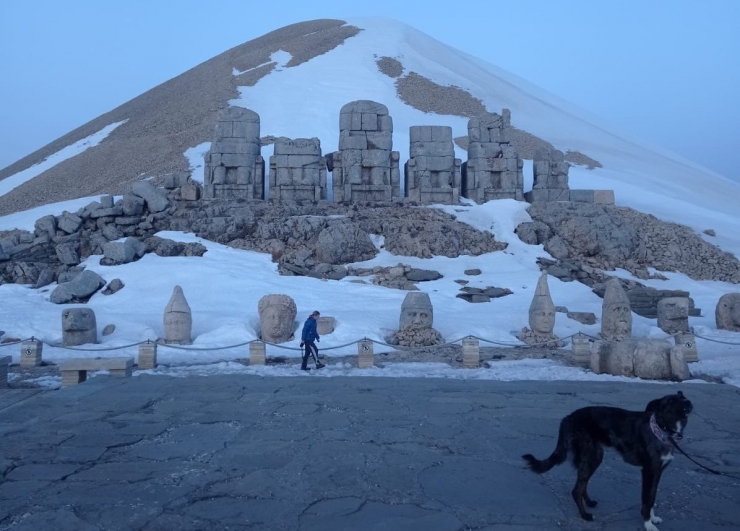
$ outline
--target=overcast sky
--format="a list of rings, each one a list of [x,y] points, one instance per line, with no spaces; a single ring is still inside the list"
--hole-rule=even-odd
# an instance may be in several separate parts
[[[371,2],[309,1],[250,2],[237,0],[180,0],[176,2],[75,0],[0,0],[0,169],[84,123],[132,99],[143,92],[232,47],[286,25],[310,19],[385,15],[406,23],[451,46],[480,57],[604,118],[616,131],[668,149],[740,182],[740,166],[735,155],[740,147],[740,29],[740,1],[732,0],[515,0],[491,0],[446,2],[377,0]]]

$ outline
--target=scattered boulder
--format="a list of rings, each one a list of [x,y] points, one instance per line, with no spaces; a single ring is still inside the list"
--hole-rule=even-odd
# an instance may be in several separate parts
[[[417,269],[413,268],[408,271],[404,273],[405,278],[413,282],[431,281],[440,279],[444,276],[438,272],[433,270],[429,270]]]
[[[567,317],[585,325],[592,325],[596,323],[596,317],[594,313],[590,312],[567,312],[566,315]]]
[[[117,278],[110,281],[107,286],[103,289],[102,294],[105,295],[111,295],[121,290],[124,286],[123,282]]]
[[[98,290],[105,285],[105,281],[97,274],[89,270],[85,270],[80,273],[72,280],[59,284],[52,292],[50,296],[50,301],[57,304],[63,304],[73,302],[86,302]]]
[[[103,336],[107,336],[112,334],[115,330],[115,328],[116,328],[114,324],[108,324],[103,328],[102,333]]]
[[[464,273],[465,275],[474,276],[482,274],[482,272],[480,269],[476,268],[474,269],[469,269],[464,271]]]
[[[170,203],[163,191],[161,191],[147,181],[137,181],[132,185],[131,193],[143,199],[147,207],[151,212],[156,213],[161,212],[168,208]]]

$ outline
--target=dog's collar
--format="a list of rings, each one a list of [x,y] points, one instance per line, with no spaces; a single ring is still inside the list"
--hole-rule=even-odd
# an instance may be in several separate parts
[[[671,447],[670,440],[671,438],[669,434],[659,426],[655,418],[655,414],[651,414],[649,424],[652,432],[660,442],[667,446]]]

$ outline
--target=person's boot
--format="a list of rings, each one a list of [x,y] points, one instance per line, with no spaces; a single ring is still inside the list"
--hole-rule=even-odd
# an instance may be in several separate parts
[[[316,367],[316,369],[320,369],[325,367],[325,364],[323,364],[319,362],[317,362]]]

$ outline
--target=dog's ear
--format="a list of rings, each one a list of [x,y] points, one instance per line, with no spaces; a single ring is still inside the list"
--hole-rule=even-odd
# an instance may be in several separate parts
[[[660,399],[655,399],[649,402],[645,410],[647,412],[654,412],[658,410],[662,398],[658,398]]]
[[[684,396],[682,392],[683,391],[678,390],[680,391],[676,391],[678,392],[676,393],[679,397],[684,398]]]

